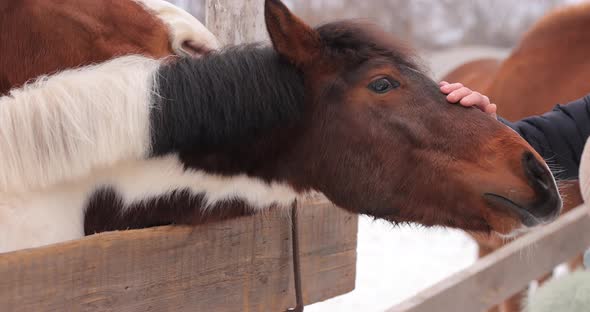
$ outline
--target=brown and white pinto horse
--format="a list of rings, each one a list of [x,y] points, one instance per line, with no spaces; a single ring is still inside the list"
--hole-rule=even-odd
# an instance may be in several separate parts
[[[527,32],[520,43],[506,60],[487,59],[477,60],[464,64],[445,76],[443,80],[460,82],[489,96],[492,101],[498,104],[498,114],[506,119],[515,121],[528,116],[537,115],[550,111],[557,103],[565,103],[582,97],[590,92],[590,31],[590,4],[582,4],[556,10],[543,18]],[[564,197],[564,211],[568,211],[582,203],[578,183],[562,182],[561,190]],[[499,237],[475,235],[482,257],[503,246],[507,241]],[[522,293],[515,296],[493,311],[513,312],[520,311]],[[581,263],[580,256],[569,263],[573,267]]]
[[[549,169],[537,153],[515,133],[479,111],[448,104],[435,83],[427,77],[390,35],[373,26],[349,22],[335,22],[313,29],[296,17],[279,0],[266,0],[265,17],[273,47],[253,45],[235,47],[203,57],[160,60],[139,56],[126,56],[94,66],[61,72],[14,90],[0,100],[0,234],[0,250],[5,251],[63,241],[106,230],[138,228],[162,224],[197,224],[211,220],[249,214],[265,209],[290,206],[297,196],[311,190],[321,191],[341,208],[394,222],[413,222],[507,235],[554,219],[561,209],[561,199]],[[21,130],[16,126],[20,124],[32,125]]]
[[[156,58],[162,58],[173,54],[188,55],[201,55],[218,47],[217,40],[199,21],[184,11],[162,0],[78,0],[74,1],[42,0],[1,0],[0,7],[0,94],[5,94],[10,89],[21,85],[32,78],[66,69],[105,61],[117,56],[132,54],[142,54]]]

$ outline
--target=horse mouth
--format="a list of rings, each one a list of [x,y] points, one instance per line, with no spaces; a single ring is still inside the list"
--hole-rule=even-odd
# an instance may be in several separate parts
[[[516,214],[521,221],[524,226],[528,227],[533,227],[543,223],[543,222],[529,212],[526,208],[510,199],[500,195],[491,193],[486,193],[482,196],[495,207],[511,214]]]

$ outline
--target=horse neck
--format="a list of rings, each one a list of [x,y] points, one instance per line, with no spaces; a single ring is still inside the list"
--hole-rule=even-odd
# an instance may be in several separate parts
[[[161,130],[154,134],[152,152],[154,156],[177,151],[182,161],[189,167],[230,175],[240,174],[263,175],[265,179],[272,180],[277,158],[290,138],[297,133],[293,130],[303,117],[304,96],[302,75],[292,66],[280,59],[272,49],[253,45],[235,47],[200,59],[184,58],[162,66],[157,74],[157,95],[154,102],[159,109],[152,112],[151,125]],[[194,125],[200,125],[195,130]]]
[[[302,117],[303,87],[301,76],[293,67],[283,62],[269,49],[249,46],[235,48],[200,59],[180,59],[162,66],[158,69],[152,105],[157,108],[151,111],[151,127],[158,130],[152,134],[152,156],[157,156],[135,170],[149,186],[145,188],[168,190],[139,200],[129,200],[115,188],[101,188],[89,199],[85,217],[85,232],[89,233],[162,224],[196,224],[251,214],[262,209],[285,207],[292,203],[297,193],[288,179],[289,166],[280,160],[288,151],[296,132],[296,125]],[[114,170],[116,175],[123,170]],[[118,211],[127,211],[122,216]],[[116,218],[108,218],[113,215],[121,216]],[[163,170],[169,172],[162,177]]]
[[[574,5],[558,9],[544,17],[531,28],[523,37],[518,48],[543,48],[543,50],[537,50],[536,52],[542,52],[546,50],[559,50],[563,49],[570,51],[573,49],[586,49],[590,44],[586,29],[590,28],[590,4],[584,3],[585,4]]]

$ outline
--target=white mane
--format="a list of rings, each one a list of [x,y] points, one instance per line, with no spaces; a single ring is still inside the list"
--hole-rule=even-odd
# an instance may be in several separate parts
[[[0,184],[0,193],[38,189],[87,175],[92,169],[111,165],[122,160],[138,159],[144,157],[149,150],[149,108],[152,91],[153,76],[159,65],[159,61],[139,56],[126,56],[102,64],[64,71],[52,76],[45,76],[18,89],[11,91],[9,95],[0,98]]]

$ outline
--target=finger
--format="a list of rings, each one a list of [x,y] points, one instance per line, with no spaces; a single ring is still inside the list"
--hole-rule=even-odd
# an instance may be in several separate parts
[[[481,110],[483,111],[485,108],[485,100],[483,96],[480,93],[476,92],[472,92],[472,93],[465,97],[460,100],[460,104],[467,107],[475,106]]]
[[[497,105],[492,103],[493,104],[489,104],[491,105],[486,106],[485,112],[493,117],[497,119]]]
[[[497,107],[495,104],[492,107],[490,102],[489,97],[488,97],[484,95],[480,95],[482,96],[482,100],[481,103],[478,104],[478,108],[483,111],[490,114],[491,115],[495,115]]]
[[[472,92],[469,88],[463,87],[459,89],[452,92],[447,96],[447,100],[452,103],[456,103],[460,101],[463,98],[471,94],[472,94]]]
[[[439,86],[442,87],[446,85],[448,85],[450,84],[446,81],[441,81],[440,83],[439,81]]]
[[[441,91],[447,93],[447,94],[452,92],[463,87],[464,86],[460,83],[454,83],[452,84],[448,84],[444,86],[441,87]]]
[[[450,94],[450,93],[459,89],[463,87],[464,86],[460,83],[452,83],[454,84],[450,84],[443,86],[440,88],[441,92],[445,93],[446,94]]]
[[[486,107],[490,105],[490,101],[488,97],[478,92],[474,91],[472,94],[462,99],[460,103],[465,106],[475,106],[481,110],[485,112],[486,108]]]
[[[491,105],[491,102],[488,96],[482,95],[484,99],[484,104],[487,108],[488,105]]]

